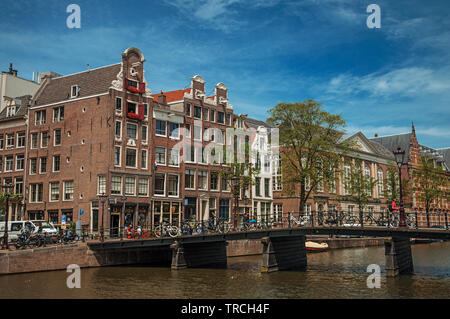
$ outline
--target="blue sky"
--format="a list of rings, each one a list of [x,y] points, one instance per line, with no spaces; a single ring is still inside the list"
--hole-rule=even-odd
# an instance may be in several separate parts
[[[88,63],[92,68],[119,62],[123,51],[130,46],[140,47],[146,58],[146,77],[153,92],[166,91],[188,87],[192,76],[199,73],[206,80],[207,92],[212,95],[214,84],[224,82],[229,89],[229,96],[236,113],[246,113],[255,118],[265,120],[268,110],[280,102],[300,101],[310,98],[323,102],[325,110],[341,114],[347,122],[347,131],[352,132],[360,130],[368,137],[408,132],[414,122],[420,143],[439,148],[450,146],[450,2],[446,0],[382,0],[304,0],[300,1],[262,0],[196,0],[152,1],[136,0],[132,2],[99,0],[79,1],[52,0],[38,1],[2,0],[0,4],[0,69],[5,70],[12,61],[20,76],[31,79],[33,71],[43,72],[51,70],[61,74],[68,74],[85,70]],[[81,29],[68,29],[66,7],[73,2],[81,6]],[[366,8],[373,2],[381,7],[381,29],[368,29]]]

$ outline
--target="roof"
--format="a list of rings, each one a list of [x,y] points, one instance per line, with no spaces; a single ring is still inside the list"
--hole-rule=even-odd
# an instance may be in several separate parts
[[[339,140],[339,142],[342,142],[355,136],[357,136],[362,139],[373,152],[377,155],[393,160],[395,160],[395,158],[392,152],[388,149],[382,145],[369,139],[360,131],[359,131],[355,133],[347,133],[342,136]]]
[[[444,149],[439,149],[437,150],[441,155],[442,153],[445,162],[448,168],[450,168],[450,148],[446,148]]]
[[[166,101],[167,103],[175,101],[183,100],[184,94],[187,93],[189,94],[191,89],[189,88],[185,89],[177,90],[166,92],[162,92],[162,94],[166,96]],[[162,95],[159,93],[157,94],[152,95],[155,101],[158,101],[158,96]]]
[[[17,108],[14,116],[8,117],[6,116],[8,107],[5,107],[0,113],[0,121],[6,121],[14,119],[19,119],[24,117],[27,113],[27,111],[28,105],[31,100],[32,96],[30,95],[27,95],[15,98],[16,106],[18,106],[18,110]]]
[[[70,99],[71,93],[71,87],[75,85],[79,86],[80,90],[78,98],[81,98],[108,92],[113,80],[116,80],[121,68],[121,63],[116,64],[78,73],[71,75],[53,78],[48,81],[37,96],[35,105],[43,105],[60,102]]]
[[[386,136],[372,138],[368,139],[373,142],[375,142],[381,145],[385,148],[392,152],[397,151],[398,146],[399,147],[406,152],[404,153],[409,155],[410,151],[410,142],[412,133],[404,133],[406,134],[401,134]],[[404,161],[406,161],[405,164],[408,162],[408,158],[406,155]]]
[[[267,123],[263,121],[250,118],[247,117],[245,120],[246,124],[250,127],[255,129],[261,126],[265,127],[270,128],[270,127]]]

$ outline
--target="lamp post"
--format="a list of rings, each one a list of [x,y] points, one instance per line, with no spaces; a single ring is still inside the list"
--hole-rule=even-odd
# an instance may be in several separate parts
[[[396,149],[398,150],[393,152],[393,153],[395,157],[399,173],[399,181],[400,211],[400,216],[399,227],[407,227],[406,222],[403,199],[402,188],[402,174],[401,169],[404,163],[403,164],[405,153],[405,151],[401,151],[401,150],[400,146]]]
[[[11,184],[6,184],[1,186],[3,187],[1,188],[5,189],[6,200],[5,207],[5,226],[3,239],[2,250],[7,250],[9,249],[8,242],[8,229],[9,209],[9,205],[10,189],[12,189],[13,185]]]
[[[100,238],[101,242],[104,242],[104,205],[106,201],[107,196],[103,193],[100,196],[99,194],[100,201],[102,204],[101,224],[100,234]]]

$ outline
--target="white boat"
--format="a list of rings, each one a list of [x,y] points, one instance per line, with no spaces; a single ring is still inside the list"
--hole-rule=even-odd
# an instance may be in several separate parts
[[[307,241],[305,244],[307,252],[308,251],[312,251],[317,252],[324,251],[328,250],[328,244],[326,243],[318,243],[310,241]]]

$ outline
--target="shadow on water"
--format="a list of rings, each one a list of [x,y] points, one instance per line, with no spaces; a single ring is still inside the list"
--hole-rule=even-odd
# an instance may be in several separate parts
[[[308,254],[308,271],[285,271],[266,274],[261,272],[262,256],[233,257],[228,259],[227,269],[186,269],[172,272],[169,267],[158,267],[146,265],[137,265],[82,269],[81,274],[81,289],[68,289],[65,283],[69,274],[64,271],[0,276],[0,298],[450,298],[450,242],[413,246],[412,250],[415,266],[415,274],[393,278],[386,278],[384,268],[384,248],[380,247],[340,250],[333,250],[321,253]],[[378,264],[381,268],[381,289],[367,289],[367,267],[371,264]]]

